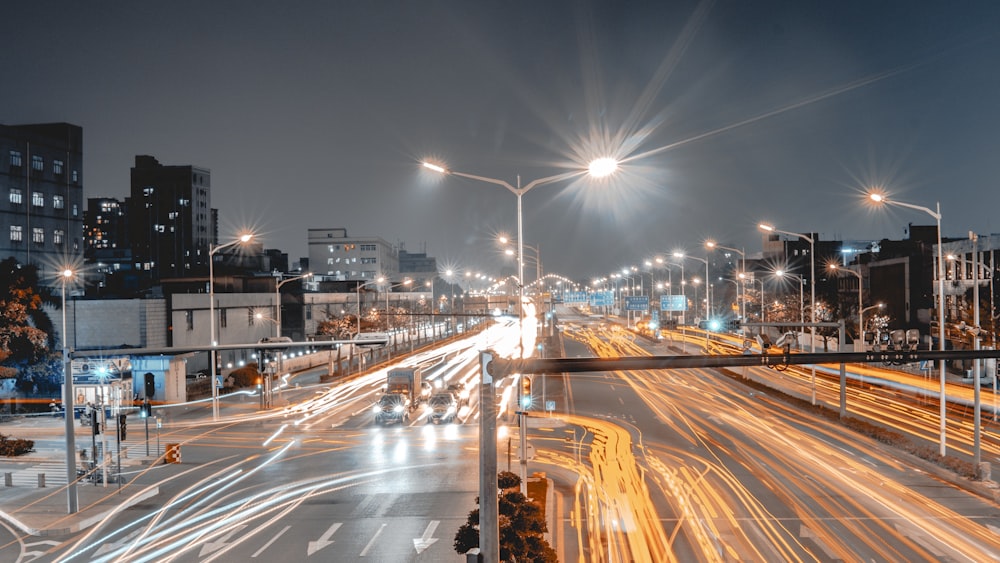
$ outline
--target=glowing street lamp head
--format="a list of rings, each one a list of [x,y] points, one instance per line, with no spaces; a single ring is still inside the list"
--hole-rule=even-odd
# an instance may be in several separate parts
[[[686,255],[682,252],[674,252],[673,255],[674,257],[679,258],[684,258],[685,256]]]
[[[588,170],[590,175],[596,178],[601,178],[609,176],[616,172],[618,168],[618,162],[616,159],[609,157],[595,159],[589,163]]]
[[[706,247],[710,248],[714,248],[716,245],[717,244],[713,241],[709,240],[710,241],[706,241]]]
[[[244,243],[249,242],[253,237],[253,233],[245,233],[239,237],[239,242]]]
[[[878,193],[873,192],[869,194],[869,199],[874,202],[877,203],[881,203],[886,200],[885,199],[883,195]]]
[[[443,167],[439,165],[429,162],[425,161],[421,163],[423,167],[438,173],[443,173],[441,174],[447,173],[447,170]]]
[[[61,273],[61,276],[66,279],[73,277],[75,273],[74,272],[73,270],[66,268],[68,269],[64,269]]]
[[[758,225],[760,229],[765,231],[772,232],[776,229],[771,225],[764,223],[762,223]]]

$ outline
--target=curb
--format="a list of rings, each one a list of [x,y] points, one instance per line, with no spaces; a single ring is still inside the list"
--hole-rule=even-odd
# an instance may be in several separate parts
[[[97,514],[86,517],[64,528],[53,528],[39,529],[31,527],[7,512],[0,510],[0,518],[6,521],[26,534],[39,537],[47,537],[73,534],[89,527],[103,520],[113,513],[123,510],[159,494],[159,486],[153,486],[145,489],[141,492],[131,496],[111,508],[106,509]]]

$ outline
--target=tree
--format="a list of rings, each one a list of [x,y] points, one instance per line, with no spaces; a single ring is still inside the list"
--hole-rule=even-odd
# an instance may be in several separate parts
[[[504,561],[526,561],[546,563],[554,563],[558,560],[556,553],[544,538],[547,528],[541,508],[534,502],[528,500],[518,489],[522,480],[517,474],[510,472],[499,472],[498,477],[498,486],[500,490],[498,499],[500,559]],[[457,553],[463,554],[474,548],[479,546],[479,509],[474,509],[469,514],[467,522],[460,527],[455,536],[454,547]]]
[[[0,378],[16,377],[16,371],[11,365],[24,362],[32,363],[43,357],[56,344],[53,323],[42,307],[47,304],[57,307],[61,306],[61,301],[55,297],[51,289],[40,287],[36,266],[21,266],[13,257],[0,261]]]

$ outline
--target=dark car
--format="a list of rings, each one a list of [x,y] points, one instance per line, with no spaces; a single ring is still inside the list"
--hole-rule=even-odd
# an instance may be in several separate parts
[[[409,420],[410,402],[406,396],[401,394],[387,394],[380,397],[378,401],[373,407],[376,423],[405,422]]]
[[[455,422],[458,410],[458,403],[453,394],[449,393],[436,393],[430,397],[426,404],[428,422],[438,423],[445,422]]]

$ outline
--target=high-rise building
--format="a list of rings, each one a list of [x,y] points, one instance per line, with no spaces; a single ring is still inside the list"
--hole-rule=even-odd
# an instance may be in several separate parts
[[[0,125],[0,190],[9,202],[0,208],[0,257],[12,256],[23,263],[38,265],[41,279],[54,279],[54,274],[83,253],[82,127],[66,123]]]
[[[136,268],[147,273],[152,280],[205,274],[208,270],[209,245],[215,241],[215,214],[211,206],[211,174],[208,169],[189,165],[168,166],[160,164],[153,156],[137,155],[131,173],[131,196],[128,200],[129,237]]]
[[[315,276],[324,276],[333,281],[368,282],[384,276],[389,280],[395,281],[399,272],[399,262],[397,250],[383,239],[376,237],[350,237],[345,228],[324,228],[322,229],[308,229],[309,264]]]

